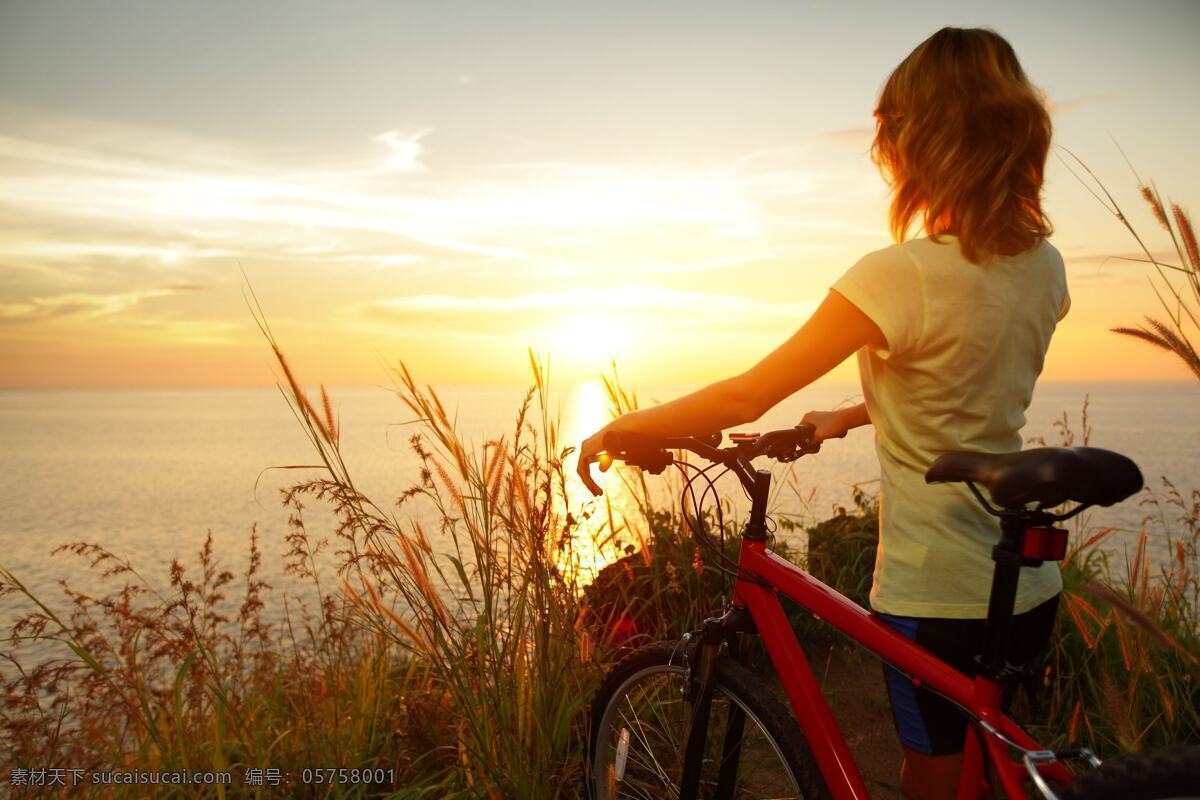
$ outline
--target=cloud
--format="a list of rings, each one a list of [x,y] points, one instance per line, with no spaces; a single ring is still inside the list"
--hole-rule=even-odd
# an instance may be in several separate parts
[[[509,295],[419,294],[360,304],[343,324],[374,336],[414,336],[418,341],[433,336],[495,345],[502,341],[518,347],[531,343],[588,348],[586,343],[600,336],[607,342],[660,342],[684,338],[691,342],[729,342],[742,337],[768,335],[773,339],[797,330],[814,311],[819,300],[777,300],[655,287],[583,288]]]
[[[22,323],[69,317],[91,319],[119,314],[127,311],[147,299],[172,295],[181,292],[196,291],[204,287],[186,285],[157,289],[109,294],[75,292],[46,297],[37,297],[25,302],[0,304],[0,323]]]
[[[216,247],[198,247],[191,243],[182,243],[176,246],[148,244],[128,244],[116,242],[69,242],[26,239],[0,242],[0,255],[12,258],[67,260],[89,257],[117,257],[128,260],[152,259],[165,264],[173,264],[188,259],[227,257],[232,254],[227,249]]]
[[[435,291],[467,279],[490,286],[551,276],[572,286],[604,274],[638,275],[702,273],[830,251],[861,222],[853,204],[866,180],[810,142],[709,161],[533,161],[447,167],[433,177],[423,166],[430,128],[398,128],[381,133],[356,152],[297,158],[294,154],[243,149],[151,129],[70,119],[36,134],[15,135],[0,127],[1,260],[19,297],[56,298],[80,291],[94,298],[57,310],[62,315],[101,313],[107,306],[93,297],[161,284],[214,270],[214,261],[281,264],[319,270],[397,271]],[[52,301],[8,305],[6,319],[50,317]]]
[[[875,129],[868,127],[837,129],[823,131],[819,136],[823,139],[834,142],[866,146],[870,144],[875,134]]]
[[[1153,267],[1147,260],[1146,253],[1139,251],[1118,252],[1083,252],[1076,255],[1063,252],[1064,263],[1068,270],[1071,284],[1111,287],[1139,285],[1145,287],[1147,281],[1157,276]],[[1175,251],[1160,250],[1152,252],[1153,258],[1162,264],[1178,264],[1178,255]]]
[[[153,261],[167,266],[205,258],[261,258],[335,262],[360,260],[371,266],[396,267],[434,259],[449,266],[469,261],[485,269],[588,269],[599,244],[611,251],[665,254],[654,271],[683,271],[741,261],[746,255],[746,241],[764,242],[779,225],[788,225],[796,216],[786,203],[836,206],[859,192],[860,178],[833,173],[807,145],[757,152],[741,158],[710,163],[654,163],[520,162],[449,170],[434,181],[423,168],[424,144],[432,128],[389,130],[373,138],[388,151],[383,159],[365,156],[279,162],[269,153],[244,153],[159,131],[109,126],[104,136],[89,135],[85,124],[64,125],[61,138],[72,145],[0,134],[0,194],[24,216],[23,235],[3,238],[0,254],[27,264],[74,261],[84,267],[93,257]],[[837,214],[814,209],[804,215],[812,226],[838,231]],[[706,240],[710,251],[698,259],[689,252]],[[410,178],[399,185],[394,178],[398,170]],[[127,146],[128,141],[144,146],[140,154]]]
[[[1119,253],[1109,252],[1088,252],[1073,254],[1069,252],[1063,253],[1064,263],[1066,267],[1088,265],[1096,265],[1100,267],[1115,267],[1128,269],[1139,268],[1152,269],[1144,252],[1131,250]],[[1167,264],[1174,264],[1178,262],[1178,253],[1173,250],[1157,250],[1150,253],[1156,261]]]
[[[208,346],[218,346],[230,344],[236,340],[241,328],[238,324],[228,321],[175,319],[160,317],[148,317],[129,321],[129,326],[138,337],[143,339],[151,337],[157,341],[166,341],[174,344]]]
[[[373,141],[384,144],[392,151],[387,160],[388,165],[392,170],[407,172],[424,170],[426,168],[418,161],[424,149],[420,141],[433,132],[429,128],[409,132],[397,130],[390,130],[373,137]]]
[[[776,255],[772,253],[748,253],[691,262],[633,262],[628,264],[614,263],[596,267],[595,271],[602,273],[627,272],[642,274],[665,274],[699,272],[724,269],[730,267],[772,260]]]
[[[164,262],[195,257],[303,256],[315,246],[344,254],[394,256],[398,237],[433,250],[496,258],[521,259],[518,249],[469,239],[470,234],[485,227],[463,215],[452,197],[437,191],[399,192],[381,179],[399,169],[419,173],[420,141],[429,130],[408,134],[393,130],[380,137],[392,152],[385,164],[372,161],[271,167],[266,159],[241,157],[209,158],[203,166],[140,161],[105,149],[70,148],[0,135],[0,196],[22,210],[27,230],[55,226],[75,233],[50,237],[6,237],[0,252],[26,259],[74,257],[81,262],[93,254],[159,258]],[[105,241],[101,230],[126,230],[132,221],[154,233],[155,242]],[[391,239],[373,255],[363,245],[363,239],[375,236]],[[92,240],[78,238],[79,229],[87,229]]]
[[[1061,101],[1054,101],[1047,98],[1047,103],[1049,110],[1052,114],[1058,114],[1069,113],[1078,109],[1111,101],[1119,98],[1120,94],[1113,92],[1077,96]]]
[[[719,294],[655,287],[635,286],[622,288],[579,288],[548,292],[535,292],[507,296],[430,294],[408,295],[363,304],[359,309],[364,316],[380,320],[401,321],[414,315],[433,314],[495,315],[503,314],[522,315],[537,312],[649,312],[710,319],[715,315],[767,314],[791,316],[812,311],[816,303],[766,300],[737,295]]]

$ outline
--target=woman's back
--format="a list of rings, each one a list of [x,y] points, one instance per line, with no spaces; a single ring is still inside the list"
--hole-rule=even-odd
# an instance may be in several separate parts
[[[888,343],[887,350],[864,348],[858,355],[866,405],[875,429],[882,476],[881,545],[871,603],[879,611],[906,616],[965,618],[985,616],[991,573],[990,549],[999,536],[999,527],[961,484],[926,485],[923,474],[937,456],[951,451],[1005,452],[1020,449],[1024,417],[1055,326],[1069,304],[1062,257],[1047,240],[1025,253],[974,264],[964,259],[955,236],[911,240],[867,255],[832,286],[876,322]],[[1056,568],[1025,569],[1018,597],[1018,614],[1054,595],[1062,587]]]

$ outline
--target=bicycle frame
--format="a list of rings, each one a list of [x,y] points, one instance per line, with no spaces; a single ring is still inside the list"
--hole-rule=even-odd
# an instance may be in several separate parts
[[[967,736],[957,800],[976,800],[990,796],[993,774],[1008,798],[1028,798],[1022,782],[1033,770],[1066,784],[1073,778],[1065,768],[1049,759],[1034,758],[1035,767],[1016,763],[1007,751],[1012,744],[1043,757],[1050,755],[1002,711],[1002,688],[996,680],[981,674],[971,679],[898,632],[865,609],[766,548],[765,537],[747,535],[764,510],[769,472],[760,471],[750,523],[741,538],[738,572],[762,579],[767,586],[741,576],[735,582],[732,605],[748,612],[772,662],[827,785],[838,800],[863,800],[868,797],[865,785],[777,595],[785,595],[910,677],[915,685],[924,686],[951,700],[975,720],[973,735]]]
[[[710,461],[722,463],[739,478],[752,500],[749,519],[742,532],[732,600],[724,615],[705,620],[696,662],[689,662],[687,697],[693,712],[686,743],[679,797],[692,800],[698,796],[711,707],[714,664],[722,642],[729,642],[731,657],[744,657],[743,636],[760,635],[827,786],[838,800],[866,800],[865,785],[778,597],[785,595],[909,677],[914,684],[931,690],[959,706],[971,720],[957,792],[957,800],[984,800],[997,784],[1011,800],[1029,798],[1022,782],[1028,777],[1046,798],[1054,795],[1046,777],[1064,785],[1073,782],[1073,775],[1058,762],[1059,757],[1084,757],[1097,767],[1100,762],[1086,749],[1057,754],[1040,746],[1003,711],[1003,692],[1016,671],[1006,660],[1020,568],[1063,558],[1067,532],[1046,525],[1077,515],[1092,503],[1082,502],[1070,512],[1055,514],[1038,508],[993,509],[971,481],[966,484],[989,512],[1001,519],[1001,537],[991,554],[995,567],[989,602],[984,650],[978,657],[975,677],[966,676],[833,589],[767,549],[766,509],[772,473],[752,467],[753,458],[765,455],[787,462],[820,449],[811,445],[813,427],[802,424],[793,429],[737,436],[735,447],[717,450],[720,436],[654,439],[631,434],[607,433],[604,446],[611,454],[657,474],[673,461],[666,449],[689,450]],[[736,780],[744,715],[733,710],[727,722],[716,790],[718,799],[727,797]],[[1022,765],[1010,758],[1009,749],[1023,753]]]

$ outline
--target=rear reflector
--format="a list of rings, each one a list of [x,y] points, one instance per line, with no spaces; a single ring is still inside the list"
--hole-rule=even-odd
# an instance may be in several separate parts
[[[1026,558],[1047,561],[1058,561],[1064,558],[1067,550],[1068,536],[1068,530],[1051,527],[1033,527],[1025,530],[1022,542],[1021,554]]]

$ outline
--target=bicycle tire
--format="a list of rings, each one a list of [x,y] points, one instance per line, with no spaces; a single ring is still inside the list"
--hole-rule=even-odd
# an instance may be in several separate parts
[[[1082,773],[1062,794],[1063,800],[1167,800],[1171,798],[1200,798],[1200,746],[1181,746],[1128,754],[1107,760],[1097,769]]]
[[[671,786],[678,786],[683,757],[682,738],[669,735],[686,730],[687,706],[682,697],[685,667],[682,646],[676,642],[662,642],[641,647],[620,660],[608,673],[590,706],[588,796],[594,800],[610,800],[616,797],[672,797]],[[750,670],[725,655],[718,657],[714,671],[714,701],[708,739],[711,744],[702,775],[702,798],[715,784],[720,744],[730,701],[747,713],[741,764],[750,768],[738,770],[739,783],[733,796],[737,800],[762,797],[795,797],[807,800],[824,800],[831,796],[804,736],[785,701],[770,692]],[[627,747],[648,751],[649,757],[627,755],[622,763],[619,754],[622,735]],[[656,719],[644,723],[636,708],[653,708]],[[635,709],[631,693],[639,687],[643,692]],[[762,761],[775,762],[776,771],[765,770]]]

